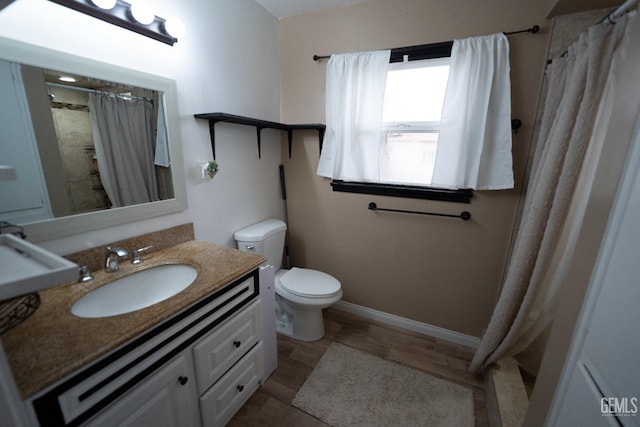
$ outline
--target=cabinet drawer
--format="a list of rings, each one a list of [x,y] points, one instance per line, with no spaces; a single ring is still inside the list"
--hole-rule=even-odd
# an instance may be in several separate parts
[[[261,301],[257,300],[220,327],[214,332],[201,339],[193,348],[194,362],[199,394],[203,393],[212,385],[248,351],[262,338],[262,318]]]
[[[258,387],[262,376],[263,366],[262,341],[260,342],[236,365],[200,398],[200,408],[203,426],[207,427],[218,426],[223,426],[231,417],[246,401]]]

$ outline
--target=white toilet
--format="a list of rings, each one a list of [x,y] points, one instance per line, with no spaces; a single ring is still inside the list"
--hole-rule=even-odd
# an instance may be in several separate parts
[[[330,275],[314,270],[294,267],[290,270],[281,269],[286,230],[286,224],[280,220],[270,219],[241,229],[235,233],[234,237],[240,250],[261,255],[267,259],[267,263],[278,269],[275,276],[276,306],[276,329],[280,333],[302,341],[315,341],[321,339],[324,335],[324,328],[322,310],[332,305],[341,299],[342,295],[341,285],[339,281]]]

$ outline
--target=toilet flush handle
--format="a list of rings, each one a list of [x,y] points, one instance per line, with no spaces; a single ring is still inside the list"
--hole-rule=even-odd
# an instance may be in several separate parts
[[[255,249],[255,246],[253,245],[244,245],[244,248],[248,250],[250,250],[250,251]]]

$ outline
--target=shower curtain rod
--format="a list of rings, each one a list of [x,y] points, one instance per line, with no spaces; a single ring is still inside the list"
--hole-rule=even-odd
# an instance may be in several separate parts
[[[614,21],[626,13],[631,9],[637,5],[638,0],[627,0],[620,6],[607,15],[600,21],[597,23],[601,23],[607,21],[612,24],[616,22]]]
[[[610,24],[615,24],[616,20],[625,14],[631,11],[632,8],[638,4],[638,0],[628,0],[620,6],[608,14],[595,24],[597,25],[606,22]],[[567,48],[559,57],[566,57],[570,51]],[[548,59],[546,63],[548,65],[553,63],[553,59]]]
[[[114,92],[104,91],[76,86],[68,85],[52,82],[46,82],[46,84],[51,86],[74,90],[91,93],[105,94],[107,95],[131,99],[142,100],[153,103],[153,99],[137,96],[131,95],[127,95]]]
[[[446,42],[435,43],[429,44],[412,46],[395,48],[391,49],[391,57],[390,62],[401,62],[403,56],[421,52],[426,50],[433,51],[433,55],[429,55],[425,56],[421,55],[414,59],[426,59],[449,56],[454,41],[448,41]],[[503,32],[504,35],[512,35],[522,33],[536,33],[541,29],[537,24],[527,29],[509,32]],[[330,58],[332,55],[313,55],[313,61]],[[629,0],[633,2],[638,0]]]

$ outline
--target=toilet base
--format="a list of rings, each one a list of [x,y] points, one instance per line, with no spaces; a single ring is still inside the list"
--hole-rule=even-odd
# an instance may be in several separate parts
[[[293,326],[291,322],[290,321],[288,322],[281,320],[276,319],[276,332],[286,336],[292,337],[293,331]]]
[[[323,314],[321,309],[315,310],[289,310],[286,316],[276,316],[276,331],[281,334],[297,340],[309,342],[320,340],[324,337],[325,333],[323,318]]]

